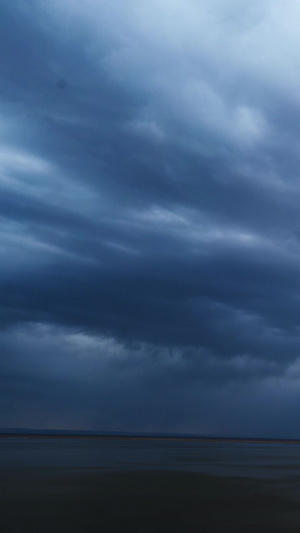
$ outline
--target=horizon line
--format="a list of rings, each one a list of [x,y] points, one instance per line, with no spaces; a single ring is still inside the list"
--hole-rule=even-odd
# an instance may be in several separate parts
[[[82,439],[86,438],[103,439],[123,439],[162,440],[188,440],[233,442],[272,442],[295,443],[300,443],[300,438],[286,437],[242,436],[206,435],[179,433],[169,433],[129,432],[105,432],[89,430],[65,430],[45,429],[13,428],[0,428],[0,438],[18,437],[21,438],[67,438]]]

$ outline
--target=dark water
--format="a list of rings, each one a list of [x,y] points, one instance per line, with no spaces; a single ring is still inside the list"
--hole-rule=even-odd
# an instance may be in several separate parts
[[[279,443],[233,443],[185,441],[154,440],[30,439],[0,439],[0,529],[5,532],[108,532],[113,531],[172,532],[267,531],[300,531],[300,445]]]

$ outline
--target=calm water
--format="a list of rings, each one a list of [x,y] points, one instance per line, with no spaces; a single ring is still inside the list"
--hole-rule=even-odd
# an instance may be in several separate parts
[[[259,478],[274,478],[287,479],[300,477],[300,444],[268,443],[231,443],[163,440],[159,441],[143,440],[129,440],[53,439],[0,439],[0,469],[31,467],[56,467],[76,470],[91,469],[95,471],[104,472],[136,470],[160,470],[185,471],[210,474],[218,476],[233,476]]]
[[[32,439],[0,439],[0,521],[7,533],[67,531],[71,533],[85,531],[121,531],[125,529],[149,532],[165,531],[218,532],[230,527],[232,531],[296,531],[300,531],[300,445],[279,443],[233,443],[185,441],[152,440]]]

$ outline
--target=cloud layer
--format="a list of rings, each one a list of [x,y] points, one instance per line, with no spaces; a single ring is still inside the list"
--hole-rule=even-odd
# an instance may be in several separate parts
[[[1,100],[0,109],[0,324],[2,426],[79,428],[109,430],[183,431],[201,433],[278,436],[300,436],[297,423],[299,368],[300,265],[299,164],[299,30],[300,4],[294,0],[245,3],[232,0],[141,2],[136,0],[116,1],[113,6],[105,1],[88,0],[83,4],[70,0],[51,1],[32,0],[22,4],[14,1],[0,7]]]

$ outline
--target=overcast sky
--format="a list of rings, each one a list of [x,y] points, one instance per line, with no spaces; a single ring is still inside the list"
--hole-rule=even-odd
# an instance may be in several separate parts
[[[78,429],[117,431],[179,432],[215,435],[300,437],[300,2],[296,0],[113,0],[50,0],[11,0],[0,4],[0,427]]]

